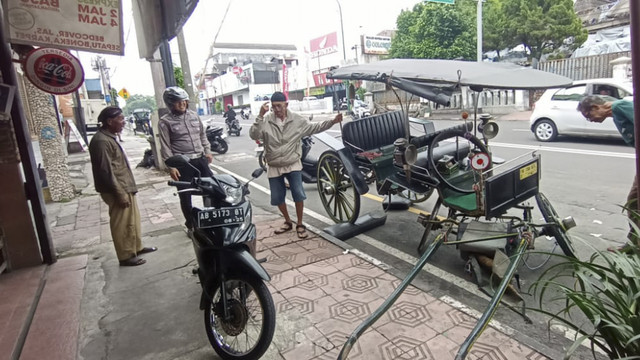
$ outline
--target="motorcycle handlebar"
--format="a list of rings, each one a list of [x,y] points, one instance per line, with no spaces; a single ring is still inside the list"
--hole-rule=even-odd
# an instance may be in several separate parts
[[[183,181],[177,181],[169,180],[168,183],[169,186],[191,186],[192,183],[191,182]]]

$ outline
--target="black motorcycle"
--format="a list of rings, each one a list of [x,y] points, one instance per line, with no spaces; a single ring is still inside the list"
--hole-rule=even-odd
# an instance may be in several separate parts
[[[249,194],[248,183],[242,184],[235,177],[225,174],[219,174],[212,177],[194,177],[191,182],[177,181],[169,181],[168,185],[178,187],[180,192],[189,193],[203,197],[204,208],[193,207],[191,212],[195,226],[191,237],[198,265],[197,273],[202,289],[200,308],[204,313],[206,332],[211,345],[218,355],[224,359],[259,359],[267,350],[274,336],[276,316],[273,300],[265,282],[270,280],[269,275],[254,256],[255,251],[256,231],[255,226],[252,222],[252,208],[245,196]],[[166,160],[167,166],[179,169],[190,165],[189,158],[183,155],[176,155]],[[257,169],[252,173],[253,180],[263,173],[263,169]]]
[[[224,132],[222,127],[215,127],[207,126],[206,131],[206,135],[211,147],[211,151],[216,152],[220,154],[225,154],[228,150],[228,144],[225,139],[228,136]]]
[[[241,109],[240,114],[242,119],[247,120],[251,119],[250,118],[251,112],[250,110],[245,111],[245,109]]]
[[[224,113],[223,116],[225,118],[225,122],[227,126],[227,132],[230,136],[231,135],[235,134],[236,136],[240,136],[240,131],[242,130],[242,126],[240,125],[239,120],[235,117],[235,113],[231,108],[229,111]]]

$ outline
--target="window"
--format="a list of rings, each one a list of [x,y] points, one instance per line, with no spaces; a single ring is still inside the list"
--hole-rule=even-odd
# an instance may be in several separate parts
[[[586,89],[586,85],[582,84],[583,85],[577,85],[562,89],[558,91],[552,96],[551,100],[562,101],[579,101],[585,95]]]

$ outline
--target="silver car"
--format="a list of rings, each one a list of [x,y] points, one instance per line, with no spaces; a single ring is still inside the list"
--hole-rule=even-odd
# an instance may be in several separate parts
[[[607,118],[601,123],[594,123],[587,121],[577,109],[578,101],[586,95],[599,95],[611,97],[612,101],[622,99],[632,100],[633,89],[631,81],[624,81],[616,79],[609,78],[605,79],[595,79],[575,81],[571,86],[546,90],[534,106],[534,110],[530,118],[530,127],[537,140],[545,142],[553,141],[560,135],[605,137],[622,138],[611,118]]]

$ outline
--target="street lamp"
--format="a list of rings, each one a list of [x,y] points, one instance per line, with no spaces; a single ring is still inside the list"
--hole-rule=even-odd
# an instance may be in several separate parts
[[[355,50],[355,58],[356,64],[359,63],[358,60],[358,50],[357,50],[359,45],[355,44],[357,45],[352,46],[351,50]]]
[[[342,43],[343,51],[343,59],[346,60],[346,55],[345,44],[344,33],[343,20],[341,6],[339,0],[336,0],[336,1],[338,5],[340,18],[341,32]]]

